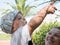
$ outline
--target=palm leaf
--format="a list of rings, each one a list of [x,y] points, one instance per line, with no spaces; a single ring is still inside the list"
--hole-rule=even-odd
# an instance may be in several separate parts
[[[25,7],[24,10],[24,16],[28,15],[29,12],[31,8],[29,5]]]
[[[32,8],[30,6],[26,6],[25,8],[25,4],[26,0],[15,0],[16,2],[16,3],[18,10],[22,12],[24,17],[25,16],[26,16],[30,10]]]
[[[3,12],[1,13],[2,15],[7,13],[12,10],[8,9],[3,9]]]
[[[9,2],[5,2],[8,6],[9,4],[11,8],[12,6],[12,9],[16,10],[18,8],[12,3],[11,5]]]
[[[24,9],[24,16],[28,15],[32,7],[33,9],[33,7],[36,8],[35,6],[31,6],[27,5]]]
[[[25,1],[27,0],[15,0],[17,6],[22,9],[25,5]]]

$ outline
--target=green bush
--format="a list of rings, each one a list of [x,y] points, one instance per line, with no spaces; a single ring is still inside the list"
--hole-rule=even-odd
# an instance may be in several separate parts
[[[52,22],[48,24],[47,23],[41,24],[43,25],[38,28],[40,29],[34,32],[36,33],[33,33],[32,38],[33,43],[35,43],[37,45],[45,45],[45,37],[47,33],[51,28],[60,26],[60,24],[57,22]]]
[[[10,40],[11,39],[11,35],[9,34],[0,34],[0,40]]]

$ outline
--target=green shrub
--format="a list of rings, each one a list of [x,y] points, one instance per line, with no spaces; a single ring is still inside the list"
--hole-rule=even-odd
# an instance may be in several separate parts
[[[34,44],[35,43],[37,45],[45,45],[45,37],[47,33],[51,28],[60,26],[60,24],[57,22],[52,22],[48,24],[47,23],[41,24],[43,25],[39,27],[39,31],[38,29],[32,36],[32,40]]]
[[[9,34],[0,34],[0,40],[10,40],[11,39],[11,35]]]

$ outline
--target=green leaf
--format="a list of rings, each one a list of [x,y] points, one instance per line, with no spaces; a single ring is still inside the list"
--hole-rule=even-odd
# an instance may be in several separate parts
[[[27,0],[15,0],[16,4],[20,5],[20,7],[25,6],[25,1]]]
[[[8,6],[9,4],[11,8],[12,6],[12,9],[16,10],[18,8],[13,4],[8,3],[10,2],[5,2]]]
[[[2,15],[7,13],[12,10],[8,9],[6,10],[5,8],[1,14],[2,14]]]
[[[31,8],[29,5],[27,5],[24,10],[24,16],[26,16],[29,12]]]

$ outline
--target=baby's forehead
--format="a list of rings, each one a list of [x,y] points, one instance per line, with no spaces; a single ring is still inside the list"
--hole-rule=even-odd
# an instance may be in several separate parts
[[[56,28],[52,28],[49,32],[53,33],[57,33],[60,32],[60,29]]]

